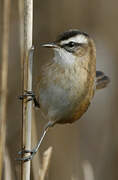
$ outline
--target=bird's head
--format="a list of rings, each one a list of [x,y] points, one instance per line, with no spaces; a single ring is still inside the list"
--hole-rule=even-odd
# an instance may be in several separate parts
[[[93,42],[92,40],[87,33],[83,32],[80,32],[80,31],[76,29],[71,29],[73,30],[69,30],[59,35],[55,41],[50,43],[44,44],[43,47],[52,48],[54,49],[55,55],[54,60],[58,62],[58,63],[67,64],[72,64],[77,60],[84,59],[84,58],[86,55],[89,59],[89,54],[96,50]],[[95,54],[94,52],[93,54]]]

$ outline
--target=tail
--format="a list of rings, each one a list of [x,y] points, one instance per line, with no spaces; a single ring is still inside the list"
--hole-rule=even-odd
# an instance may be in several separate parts
[[[110,78],[104,74],[104,73],[100,71],[96,71],[96,89],[101,89],[107,87],[107,86],[110,82]]]

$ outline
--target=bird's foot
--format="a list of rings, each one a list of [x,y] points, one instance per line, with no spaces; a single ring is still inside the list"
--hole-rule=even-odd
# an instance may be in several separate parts
[[[36,107],[40,108],[38,107],[40,107],[39,103],[36,98],[35,93],[34,95],[33,91],[29,91],[25,90],[23,95],[19,96],[18,99],[22,100],[26,99],[26,102],[28,102],[32,100],[34,101],[35,108]]]
[[[20,151],[19,150],[18,155],[23,155],[23,156],[28,153],[30,153],[30,155],[24,157],[16,158],[17,161],[28,162],[26,161],[32,160],[33,156],[36,154],[36,150],[35,149],[31,150],[26,150],[24,149]]]
[[[23,95],[18,96],[18,99],[23,100],[27,98],[28,97],[29,97],[31,98],[27,99],[27,101],[34,100],[32,99],[36,96],[35,95],[32,91],[29,91],[25,90]]]

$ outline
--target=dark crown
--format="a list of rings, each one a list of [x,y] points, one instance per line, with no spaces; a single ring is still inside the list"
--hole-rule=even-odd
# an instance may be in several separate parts
[[[79,31],[80,30],[74,29],[70,29],[72,30],[69,30],[61,34],[57,37],[56,42],[60,42],[61,41],[66,40],[77,35],[83,35],[87,37],[89,37],[89,35],[87,33]]]

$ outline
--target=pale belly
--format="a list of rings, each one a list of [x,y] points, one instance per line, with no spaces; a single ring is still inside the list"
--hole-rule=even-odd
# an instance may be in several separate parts
[[[41,107],[41,108],[44,113],[48,118],[48,119],[52,121],[56,120],[57,121],[65,120],[70,118],[71,119],[73,115],[74,111],[80,102],[81,105],[81,102],[85,97],[87,93],[86,88],[85,86],[85,89],[79,88],[79,84],[75,87],[71,85],[70,87],[66,88],[61,87],[58,85],[53,83],[49,85],[48,88],[40,88],[39,91],[39,100]]]
[[[55,121],[59,123],[71,123],[75,121],[81,117],[83,113],[87,110],[88,106],[89,105],[93,95],[93,90],[94,78],[88,78],[90,77],[87,70],[76,65],[73,69],[64,69],[63,71],[55,66],[52,69],[52,65],[51,67],[47,69],[45,68],[44,74],[43,74],[41,80],[40,78],[40,82],[38,90],[40,107],[41,107],[41,111],[46,115],[49,121]],[[48,70],[51,69],[50,71]]]

